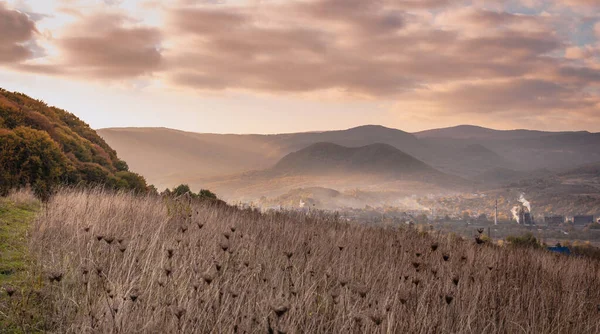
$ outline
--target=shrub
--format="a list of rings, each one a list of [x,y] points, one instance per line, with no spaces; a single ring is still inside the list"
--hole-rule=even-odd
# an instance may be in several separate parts
[[[186,184],[182,184],[173,189],[173,190],[172,194],[175,196],[181,196],[186,194],[190,194],[192,193],[189,186]]]
[[[209,199],[218,199],[216,194],[215,194],[209,190],[205,189],[201,189],[198,195],[200,197],[198,198]]]
[[[529,248],[540,248],[541,246],[537,239],[535,237],[532,233],[527,233],[521,236],[509,236],[505,239],[511,246]]]

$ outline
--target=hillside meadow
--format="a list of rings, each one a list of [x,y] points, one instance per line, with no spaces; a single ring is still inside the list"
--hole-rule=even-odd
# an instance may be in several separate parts
[[[374,227],[340,222],[335,215],[316,212],[261,213],[251,210],[240,210],[215,201],[138,196],[97,190],[60,190],[40,212],[28,232],[28,253],[33,263],[29,271],[35,286],[36,306],[44,305],[34,319],[21,301],[28,293],[25,288],[7,297],[7,285],[2,292],[12,306],[10,315],[16,332],[50,331],[60,333],[499,333],[600,333],[600,262],[586,258],[567,257],[540,250],[500,247],[404,227]]]

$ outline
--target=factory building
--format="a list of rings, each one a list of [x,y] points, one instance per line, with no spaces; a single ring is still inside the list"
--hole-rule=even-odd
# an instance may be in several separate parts
[[[589,224],[594,223],[594,216],[590,215],[578,215],[573,217],[573,224],[577,226],[584,226]]]
[[[555,216],[545,216],[544,219],[545,224],[549,226],[557,226],[562,224],[565,223],[565,216],[557,215]]]

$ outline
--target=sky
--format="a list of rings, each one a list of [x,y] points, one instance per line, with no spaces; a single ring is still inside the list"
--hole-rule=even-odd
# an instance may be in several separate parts
[[[195,0],[0,0],[0,88],[24,93],[71,112],[95,128],[160,126],[199,132],[230,133],[276,133],[339,129],[375,123],[412,132],[467,123],[499,129],[584,130],[600,133],[600,0]]]

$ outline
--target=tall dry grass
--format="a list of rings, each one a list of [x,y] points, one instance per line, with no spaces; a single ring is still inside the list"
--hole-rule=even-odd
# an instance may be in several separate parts
[[[51,302],[47,314],[52,331],[72,333],[108,332],[113,333],[429,333],[591,333],[600,331],[600,266],[598,262],[582,258],[569,258],[540,251],[505,249],[439,235],[420,233],[412,229],[375,228],[337,222],[331,215],[288,213],[261,214],[212,204],[108,193],[97,191],[62,191],[53,198],[35,224],[32,247],[47,281],[43,292]]]
[[[12,202],[18,207],[36,207],[40,205],[40,201],[36,198],[33,192],[30,188],[22,188],[18,189],[15,189],[9,192],[8,196],[6,196],[6,199]]]

